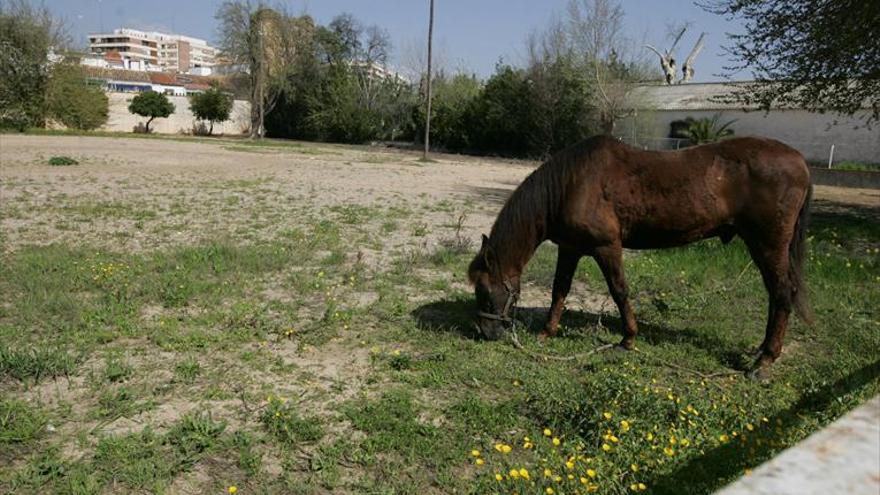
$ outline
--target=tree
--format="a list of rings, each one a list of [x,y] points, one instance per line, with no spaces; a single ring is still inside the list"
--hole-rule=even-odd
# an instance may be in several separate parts
[[[175,111],[175,107],[164,94],[153,91],[145,91],[133,97],[128,108],[131,113],[150,118],[146,121],[146,133],[150,132],[150,123],[156,118],[167,118]]]
[[[728,35],[731,45],[726,47],[734,65],[728,68],[728,75],[749,69],[756,81],[738,87],[731,94],[731,101],[767,109],[782,106],[792,106],[818,112],[829,110],[861,118],[869,125],[880,120],[880,47],[875,37],[880,30],[880,5],[877,1],[854,0],[712,0],[702,5],[705,9],[728,18],[740,20],[744,26],[744,33]]]
[[[48,116],[69,128],[85,130],[95,129],[105,124],[108,118],[109,110],[109,100],[101,87],[87,84],[85,70],[74,60],[57,63],[52,67],[49,79],[46,99]]]
[[[15,128],[22,130],[28,127],[44,125],[46,106],[45,100],[50,68],[48,56],[51,49],[61,50],[66,43],[63,26],[53,18],[46,7],[35,8],[27,0],[10,0],[6,2],[0,2],[0,127]]]
[[[622,118],[632,116],[639,105],[631,96],[632,90],[637,84],[647,79],[650,71],[645,60],[639,56],[635,44],[624,36],[623,23],[624,13],[619,3],[614,0],[568,0],[568,20],[565,32],[575,53],[583,57],[584,70],[595,87],[591,101],[597,112],[597,119],[602,132],[609,135],[614,133],[616,123]]]
[[[225,0],[214,14],[220,25],[220,49],[224,56],[246,69],[249,82],[249,98],[251,105],[251,138],[262,138],[266,133],[265,122],[266,115],[274,108],[288,81],[287,72],[298,55],[300,46],[314,35],[314,23],[309,16],[295,17],[266,6],[262,0],[254,4],[247,0]]]
[[[218,85],[214,84],[211,88],[201,93],[194,94],[189,97],[190,103],[190,109],[197,119],[209,121],[210,125],[208,134],[211,135],[213,131],[214,122],[222,122],[228,120],[233,106],[233,98],[220,89]]]

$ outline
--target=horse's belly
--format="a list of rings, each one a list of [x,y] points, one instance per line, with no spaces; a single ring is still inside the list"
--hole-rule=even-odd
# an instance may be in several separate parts
[[[671,230],[667,228],[640,228],[634,229],[622,236],[623,247],[630,249],[651,249],[675,247],[714,237],[720,237],[727,243],[735,234],[735,227],[731,224],[723,224],[691,230]]]

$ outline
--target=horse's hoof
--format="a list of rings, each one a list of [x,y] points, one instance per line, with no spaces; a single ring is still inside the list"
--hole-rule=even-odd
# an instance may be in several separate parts
[[[770,378],[770,374],[769,367],[765,366],[759,366],[754,368],[747,372],[745,376],[749,379],[756,382],[767,382]]]
[[[767,357],[762,355],[757,358],[750,370],[746,371],[746,377],[754,381],[765,382],[770,379],[772,361]]]
[[[622,344],[618,344],[613,347],[612,346],[612,350],[616,352],[623,353],[631,351],[632,349],[626,347]]]
[[[538,340],[541,344],[547,340],[553,336],[553,334],[546,330],[543,330],[538,336]]]

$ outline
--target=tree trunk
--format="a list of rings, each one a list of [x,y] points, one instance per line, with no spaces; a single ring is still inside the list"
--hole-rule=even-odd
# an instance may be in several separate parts
[[[211,136],[213,132],[213,128],[214,122],[212,119],[212,121],[208,121],[210,122],[209,129],[209,136]]]
[[[145,128],[145,133],[148,134],[150,133],[150,124],[154,119],[156,117],[150,117],[146,123]]]
[[[432,89],[432,41],[434,14],[434,0],[430,0],[429,26],[428,35],[427,62],[426,113],[426,117],[423,159],[427,160],[430,146],[430,129],[431,111]]]

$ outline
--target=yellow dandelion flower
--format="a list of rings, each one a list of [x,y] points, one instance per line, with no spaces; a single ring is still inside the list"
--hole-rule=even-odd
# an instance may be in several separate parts
[[[630,465],[630,469],[634,472],[638,472],[639,468],[637,464],[634,463]]]
[[[609,435],[609,437],[608,439],[613,443],[617,443],[619,442],[619,438],[613,435]]]
[[[555,446],[559,446],[561,442],[559,438],[558,437],[554,437],[552,440],[553,445]]]
[[[723,442],[727,442],[729,439],[728,435],[724,434],[723,434],[718,437],[719,441]]]
[[[587,487],[587,489],[588,493],[592,493],[598,491],[599,487],[598,485],[592,484]]]
[[[534,444],[530,442],[526,441],[523,445],[523,448],[526,449],[530,449],[534,447]]]
[[[574,480],[574,475],[572,474],[568,474],[567,476],[568,480]]]
[[[524,479],[529,480],[530,478],[530,476],[528,470],[525,468],[521,468],[519,471],[519,475]]]
[[[509,474],[510,477],[514,479],[518,479],[520,475],[519,476],[519,471],[515,469],[511,469],[508,474]]]
[[[629,431],[630,427],[631,427],[629,422],[625,420],[622,420],[620,423],[621,428],[623,432]]]
[[[531,442],[530,438],[527,436],[523,438],[524,442]]]
[[[612,417],[612,413],[608,412],[604,412],[603,415],[604,419],[606,420],[610,420]]]
[[[507,454],[511,452],[512,448],[511,446],[505,444],[501,446],[501,451],[503,454]]]
[[[683,439],[680,441],[680,445],[683,447],[685,447],[689,446],[690,443],[688,439]]]
[[[573,469],[574,467],[574,463],[571,461],[567,461],[565,464],[565,466],[569,469]]]
[[[499,473],[496,473],[495,476],[496,481],[501,481],[503,480],[503,476]]]
[[[653,441],[654,437],[653,433],[652,432],[648,432],[646,435],[646,440],[651,441]]]
[[[668,456],[673,456],[675,452],[674,449],[673,449],[669,447],[665,447],[663,450],[664,454],[665,454]]]
[[[230,494],[234,494],[237,493],[238,490],[236,486],[232,485],[227,488],[227,492]]]
[[[595,479],[597,475],[596,471],[592,469],[588,469],[586,472],[587,476],[588,476],[593,479]]]
[[[481,455],[479,451],[475,449],[471,451],[471,455],[475,457],[479,457]]]
[[[603,451],[607,452],[611,450],[611,446],[610,446],[607,444],[603,443],[601,448],[602,448]]]
[[[749,431],[753,431],[754,430],[754,426],[750,423],[746,425],[746,429]]]
[[[543,472],[543,475],[546,477],[551,477],[552,475],[552,470],[548,468],[545,468]]]
[[[547,487],[545,490],[545,491],[548,495],[552,495],[554,494],[554,490],[550,487]]]
[[[502,452],[502,447],[503,449],[504,444],[499,443],[494,445],[495,450],[499,452]]]
[[[549,428],[545,428],[543,431],[543,435],[548,437],[552,436],[552,432]]]
[[[633,491],[638,491],[638,487],[637,483],[634,483],[630,485],[630,489]]]
[[[579,483],[586,485],[588,483],[588,479],[584,477],[580,477],[579,481],[581,482]]]
[[[639,491],[645,491],[647,488],[647,486],[643,483],[638,483],[638,487]]]

